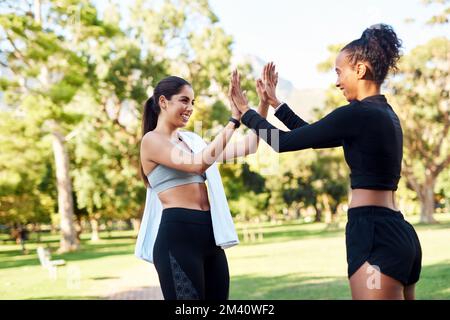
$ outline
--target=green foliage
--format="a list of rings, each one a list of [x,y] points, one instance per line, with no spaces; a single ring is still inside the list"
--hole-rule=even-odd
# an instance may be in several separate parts
[[[66,138],[76,211],[100,219],[140,217],[144,203],[145,189],[139,175],[140,163],[139,154],[141,107],[158,81],[170,74],[182,75],[193,84],[197,101],[196,114],[204,123],[206,131],[228,120],[229,112],[226,96],[230,71],[231,49],[232,40],[217,24],[218,20],[206,0],[190,1],[163,1],[160,6],[139,1],[130,4],[130,22],[122,28],[123,17],[117,4],[109,4],[102,18],[92,1],[56,0],[50,1],[40,24],[30,12],[0,13],[0,24],[7,35],[1,46],[10,77],[1,76],[0,87],[5,90],[2,101],[7,107],[5,113],[11,114],[15,109],[24,120],[23,133],[35,139],[23,144],[16,144],[0,161],[0,165],[10,168],[0,185],[5,196],[2,200],[2,214],[6,220],[12,217],[11,208],[6,206],[21,201],[27,190],[15,190],[22,184],[29,183],[30,188],[40,186],[36,201],[27,201],[29,206],[18,213],[24,222],[28,219],[25,211],[38,211],[44,208],[48,218],[55,210],[56,186],[50,180],[55,178],[55,173],[49,175],[49,169],[54,170],[48,135],[51,131],[50,124],[56,124]],[[26,149],[38,151],[47,156],[41,159],[42,172],[29,182],[19,166],[12,168],[9,163]],[[2,124],[1,130],[9,137],[21,134],[10,124]],[[53,201],[39,200],[45,196]]]
[[[51,154],[48,149],[48,140],[36,140],[32,130],[27,130],[29,125],[25,119],[19,115],[2,111],[0,115],[0,144],[2,148],[0,155],[0,224],[6,224],[10,225],[14,223],[48,222],[56,207],[55,194],[55,188]]]
[[[407,186],[417,192],[421,202],[425,201],[425,190],[430,189],[436,192],[450,187],[445,179],[438,178],[446,172],[450,163],[450,140],[449,94],[448,81],[449,77],[448,56],[450,49],[450,40],[446,38],[435,38],[426,43],[415,48],[401,59],[398,75],[391,81],[389,88],[391,92],[390,99],[401,120],[404,133],[404,153],[403,174],[407,181]],[[448,193],[440,191],[442,197],[448,198]],[[439,179],[440,187],[436,188],[436,179]],[[443,199],[443,204],[449,201]]]

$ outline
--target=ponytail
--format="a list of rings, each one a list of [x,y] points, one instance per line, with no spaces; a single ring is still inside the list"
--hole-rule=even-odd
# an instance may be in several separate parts
[[[155,103],[154,96],[152,96],[145,102],[142,123],[142,136],[143,136],[148,132],[149,132],[155,129],[157,125],[158,119],[159,114],[161,110],[158,104]]]
[[[142,137],[147,133],[154,130],[157,127],[158,117],[161,111],[159,104],[155,103],[154,95],[146,101],[144,105],[144,109],[142,121]],[[141,176],[145,184],[148,188],[149,184],[141,163]]]

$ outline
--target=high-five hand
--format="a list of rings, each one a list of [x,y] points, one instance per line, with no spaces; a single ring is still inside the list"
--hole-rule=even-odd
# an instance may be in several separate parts
[[[249,109],[248,104],[248,100],[245,94],[242,90],[240,84],[240,76],[237,70],[235,74],[234,72],[232,78],[231,94],[232,102],[233,100],[235,106],[239,109],[239,111],[243,114]]]
[[[276,95],[276,88],[278,81],[278,74],[275,70],[275,66],[272,61],[265,66],[263,73],[263,81],[265,88],[265,94],[267,95],[267,99],[271,106],[275,108],[279,106],[280,105],[280,101],[278,99]]]
[[[230,80],[229,87],[228,97],[230,104],[231,110],[231,114],[234,119],[239,120],[241,120],[240,119],[242,115],[241,111],[238,108],[234,102],[232,98],[232,92],[234,80],[238,75],[236,68],[235,70],[233,70]]]
[[[260,100],[260,106],[265,108],[269,106],[270,105],[268,97],[266,90],[265,83],[263,79],[265,79],[266,70],[270,64],[266,64],[263,69],[262,71],[261,78],[256,80],[256,89],[258,96]]]

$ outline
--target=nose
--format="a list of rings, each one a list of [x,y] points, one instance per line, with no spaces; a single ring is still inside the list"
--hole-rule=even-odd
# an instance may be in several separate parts
[[[338,78],[335,83],[336,87],[339,88],[340,88],[340,83],[339,78]]]

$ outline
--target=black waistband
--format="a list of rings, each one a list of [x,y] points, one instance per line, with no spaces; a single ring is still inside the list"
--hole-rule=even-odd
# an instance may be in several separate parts
[[[359,206],[361,207],[356,207],[348,209],[347,213],[349,219],[363,216],[366,217],[372,217],[379,216],[391,218],[395,218],[404,219],[404,217],[401,211],[396,211],[386,207],[378,206]]]
[[[171,208],[167,208],[162,211],[161,223],[176,222],[188,223],[201,224],[212,224],[211,215],[210,210],[202,210],[186,208],[178,207],[173,207]]]

